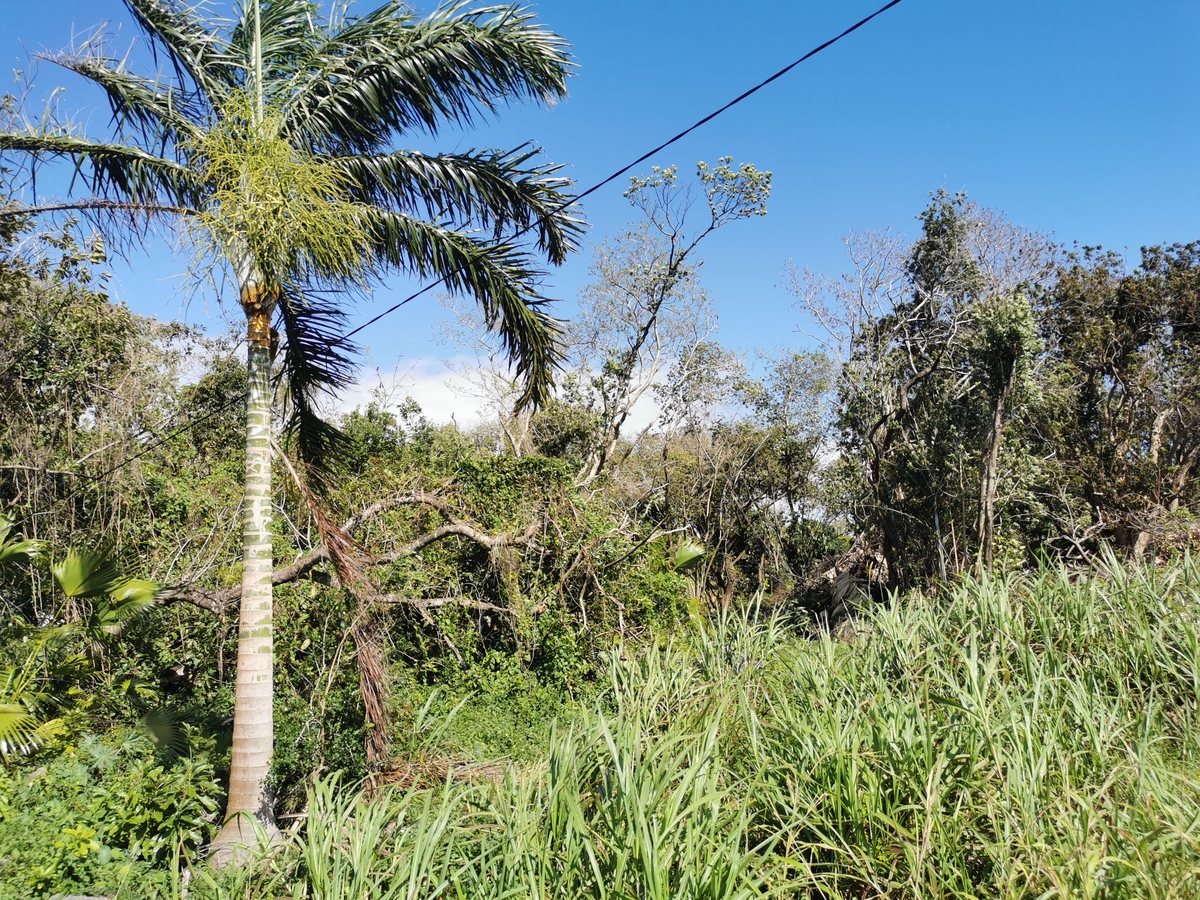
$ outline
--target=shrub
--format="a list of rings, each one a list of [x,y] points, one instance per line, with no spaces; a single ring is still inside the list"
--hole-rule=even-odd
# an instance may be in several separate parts
[[[0,768],[0,900],[15,900],[58,893],[114,894],[122,891],[126,896],[151,897],[166,893],[169,882],[166,867],[175,852],[198,849],[214,832],[221,792],[204,755],[170,760],[156,753],[148,738],[129,731],[116,731],[104,737],[88,736],[50,758],[38,757],[20,767]]]

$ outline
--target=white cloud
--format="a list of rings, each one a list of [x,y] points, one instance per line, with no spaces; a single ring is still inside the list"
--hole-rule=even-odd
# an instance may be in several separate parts
[[[372,374],[364,373],[362,378],[339,395],[335,408],[340,412],[346,412],[374,401],[386,407],[396,408],[410,397],[417,402],[428,419],[438,425],[455,421],[460,426],[469,427],[477,423],[483,414],[484,403],[480,399],[455,391],[452,385],[463,388],[463,380],[449,369],[441,359],[424,358],[413,361],[400,360],[391,370],[376,369]]]
[[[358,381],[340,394],[334,405],[335,412],[343,414],[373,401],[393,410],[410,397],[418,403],[426,417],[435,424],[445,424],[453,421],[463,428],[470,428],[493,418],[494,414],[489,410],[487,400],[477,395],[477,389],[450,367],[467,370],[474,361],[468,357],[460,357],[447,361],[431,357],[401,361],[388,370],[377,368],[372,372],[364,372]],[[625,437],[634,437],[657,418],[662,410],[653,391],[647,391],[633,409],[622,430]]]

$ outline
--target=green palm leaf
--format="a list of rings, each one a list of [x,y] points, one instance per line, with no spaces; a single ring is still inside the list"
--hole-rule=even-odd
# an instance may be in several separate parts
[[[156,148],[159,156],[171,145],[195,136],[198,128],[197,121],[202,120],[206,112],[195,96],[161,80],[142,77],[125,70],[122,63],[95,56],[64,57],[53,58],[55,63],[94,82],[106,91],[113,114],[115,127],[120,131],[131,125],[139,130],[143,144]]]
[[[151,581],[123,578],[110,554],[100,550],[71,548],[64,559],[50,566],[52,573],[60,589],[67,597],[77,601],[73,617],[65,623],[44,631],[43,638],[49,640],[79,635],[87,641],[93,656],[103,655],[112,638],[121,636],[131,624],[159,605],[160,585]]]
[[[442,123],[470,126],[480,114],[494,112],[501,104],[522,99],[546,102],[565,96],[568,65],[564,41],[534,24],[532,15],[514,7],[496,6],[469,11],[464,3],[449,4],[425,20],[417,20],[402,2],[395,0],[327,35],[296,68],[299,76],[283,108],[288,137],[327,153],[376,153],[395,136],[418,128],[434,134]]]
[[[41,746],[49,740],[62,733],[62,719],[42,720],[19,704],[0,704],[0,757],[6,758],[26,755]]]
[[[136,579],[128,579],[117,582],[110,590],[107,596],[99,599],[93,606],[93,615],[98,628],[110,634],[119,635],[133,622],[155,609],[159,604],[160,585],[154,582]]]
[[[124,0],[126,6],[141,29],[148,37],[156,57],[163,52],[173,68],[177,79],[181,83],[189,81],[213,104],[238,82],[240,69],[214,25],[219,26],[222,22],[211,18],[202,23],[193,14],[196,5],[165,0]]]
[[[10,538],[14,527],[14,521],[4,516],[0,516],[0,564],[20,559],[28,560],[38,555],[43,549],[42,542],[34,540],[18,540]]]
[[[345,313],[338,307],[336,295],[314,291],[285,290],[280,297],[280,317],[284,325],[285,343],[283,349],[282,374],[287,385],[288,416],[284,432],[295,439],[300,459],[315,465],[337,456],[346,445],[344,435],[320,416],[319,403],[322,395],[330,395],[352,383],[355,367],[353,358],[355,350],[342,336],[345,329]]]
[[[511,243],[490,243],[401,214],[376,211],[369,217],[378,245],[377,250],[390,264],[407,270],[421,278],[440,277],[452,292],[470,294],[481,304],[488,326],[500,334],[506,353],[514,360],[517,377],[524,382],[524,390],[518,402],[520,407],[543,404],[549,397],[553,372],[561,360],[560,322],[544,310],[549,301],[538,292],[544,273],[533,266],[530,256]]]
[[[461,226],[491,229],[496,238],[529,230],[536,231],[538,247],[553,264],[561,264],[577,247],[583,228],[583,220],[563,211],[570,201],[570,180],[557,174],[561,166],[532,164],[539,151],[523,146],[511,152],[487,151],[431,156],[412,151],[398,151],[390,154],[332,158],[330,163],[344,172],[351,186],[351,196],[357,201],[435,219],[454,214]]]
[[[230,37],[229,50],[237,59],[250,60],[261,58],[263,83],[266,101],[274,105],[275,93],[285,90],[296,69],[295,60],[306,53],[317,38],[319,33],[316,23],[322,17],[319,5],[311,0],[263,0],[259,3],[244,2]]]
[[[44,670],[44,657],[36,650],[31,653],[23,666],[0,669],[0,758],[27,754],[61,732],[62,724],[60,719],[44,719],[40,714],[42,707],[47,706],[49,697],[36,686]]]
[[[42,157],[63,157],[75,162],[77,172],[93,193],[99,195],[116,195],[126,202],[137,204],[161,204],[176,207],[175,212],[185,212],[197,205],[202,189],[187,166],[165,159],[133,146],[96,142],[69,134],[26,133],[0,133],[0,151],[22,151]]]
[[[677,571],[685,572],[694,568],[701,562],[707,551],[702,545],[694,541],[686,540],[679,545],[674,556],[674,564]]]
[[[51,567],[52,573],[60,589],[67,597],[85,599],[102,597],[115,587],[118,577],[118,571],[115,563],[109,554],[99,550],[72,548],[61,561],[54,563]]]
[[[162,708],[156,708],[145,714],[139,721],[139,726],[156,746],[167,753],[168,758],[180,758],[188,755],[191,748],[186,725],[193,712],[187,710],[177,710]]]

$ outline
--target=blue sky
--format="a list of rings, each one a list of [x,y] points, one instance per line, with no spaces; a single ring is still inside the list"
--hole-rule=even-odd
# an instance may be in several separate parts
[[[838,239],[850,230],[891,228],[909,236],[930,192],[942,186],[1007,212],[1016,223],[1053,232],[1059,240],[1135,250],[1142,244],[1200,239],[1200,2],[1196,0],[905,0],[897,7],[646,164],[676,165],[689,172],[697,161],[729,155],[775,173],[769,216],[732,225],[707,241],[704,282],[718,301],[721,343],[741,350],[799,344],[798,313],[781,285],[786,260],[835,274],[846,266]],[[445,133],[434,143],[414,142],[423,149],[509,148],[532,139],[586,188],[881,5],[882,0],[759,3],[543,0],[532,5],[546,25],[570,41],[578,68],[569,99],[548,110],[518,107],[471,133]],[[118,47],[135,35],[118,0],[0,0],[6,23],[0,42],[0,63],[24,68],[26,51],[62,48],[76,32],[105,20],[122,27]],[[375,364],[388,368],[399,354],[410,361],[442,354],[429,337],[441,310],[430,294],[361,334]],[[179,316],[181,303],[163,279],[182,266],[160,248],[117,268],[117,293],[140,312]],[[37,76],[40,89],[66,85],[60,106],[104,124],[103,103],[85,85],[43,64]],[[616,183],[586,202],[596,241],[628,222],[632,214]],[[550,294],[564,299],[559,313],[569,317],[577,290],[589,280],[587,251],[553,274]],[[398,280],[355,313],[359,322],[407,294],[415,286]],[[434,5],[417,0],[417,11],[430,12]],[[203,305],[195,304],[188,314],[203,318]]]

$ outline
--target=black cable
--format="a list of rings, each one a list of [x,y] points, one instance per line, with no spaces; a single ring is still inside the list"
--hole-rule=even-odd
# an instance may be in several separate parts
[[[672,145],[789,72],[794,68],[856,31],[886,11],[899,4],[903,0],[892,0],[834,37],[817,46],[801,57],[679,133],[566,202],[551,210],[550,215],[557,213],[594,193],[661,151]],[[344,335],[342,339],[348,339],[444,282],[446,275],[427,285]],[[536,226],[531,224],[513,234],[515,239],[525,235]]]
[[[238,396],[231,399],[214,410],[150,442],[137,453],[127,458],[115,466],[96,475],[80,475],[91,481],[98,482],[167,443],[182,434],[209,420],[218,416],[237,405],[245,402],[245,396]],[[69,495],[62,500],[71,499],[73,495]]]
[[[886,11],[899,4],[903,0],[891,0],[885,5],[832,38],[817,46],[801,57],[653,149],[644,154],[568,201],[553,209],[550,214],[556,213],[594,193],[661,151],[672,145],[789,72],[794,68],[856,31]],[[144,456],[183,433],[231,408],[245,398],[238,397],[205,415],[149,443],[140,451],[100,474],[82,477],[94,482],[98,482]],[[431,283],[344,335],[343,340],[351,337],[444,282],[444,277]],[[533,224],[515,233],[514,238],[518,238],[534,229]],[[76,489],[55,502],[66,502],[78,494]]]
[[[244,396],[237,396],[213,410],[198,418],[191,420],[184,425],[153,440],[147,444],[137,453],[127,457],[121,462],[98,474],[77,473],[76,477],[85,483],[98,484],[104,479],[150,453],[184,433],[222,414],[237,405],[245,402]],[[85,490],[85,484],[81,484],[62,496],[53,499],[52,505],[64,504],[73,500]]]

